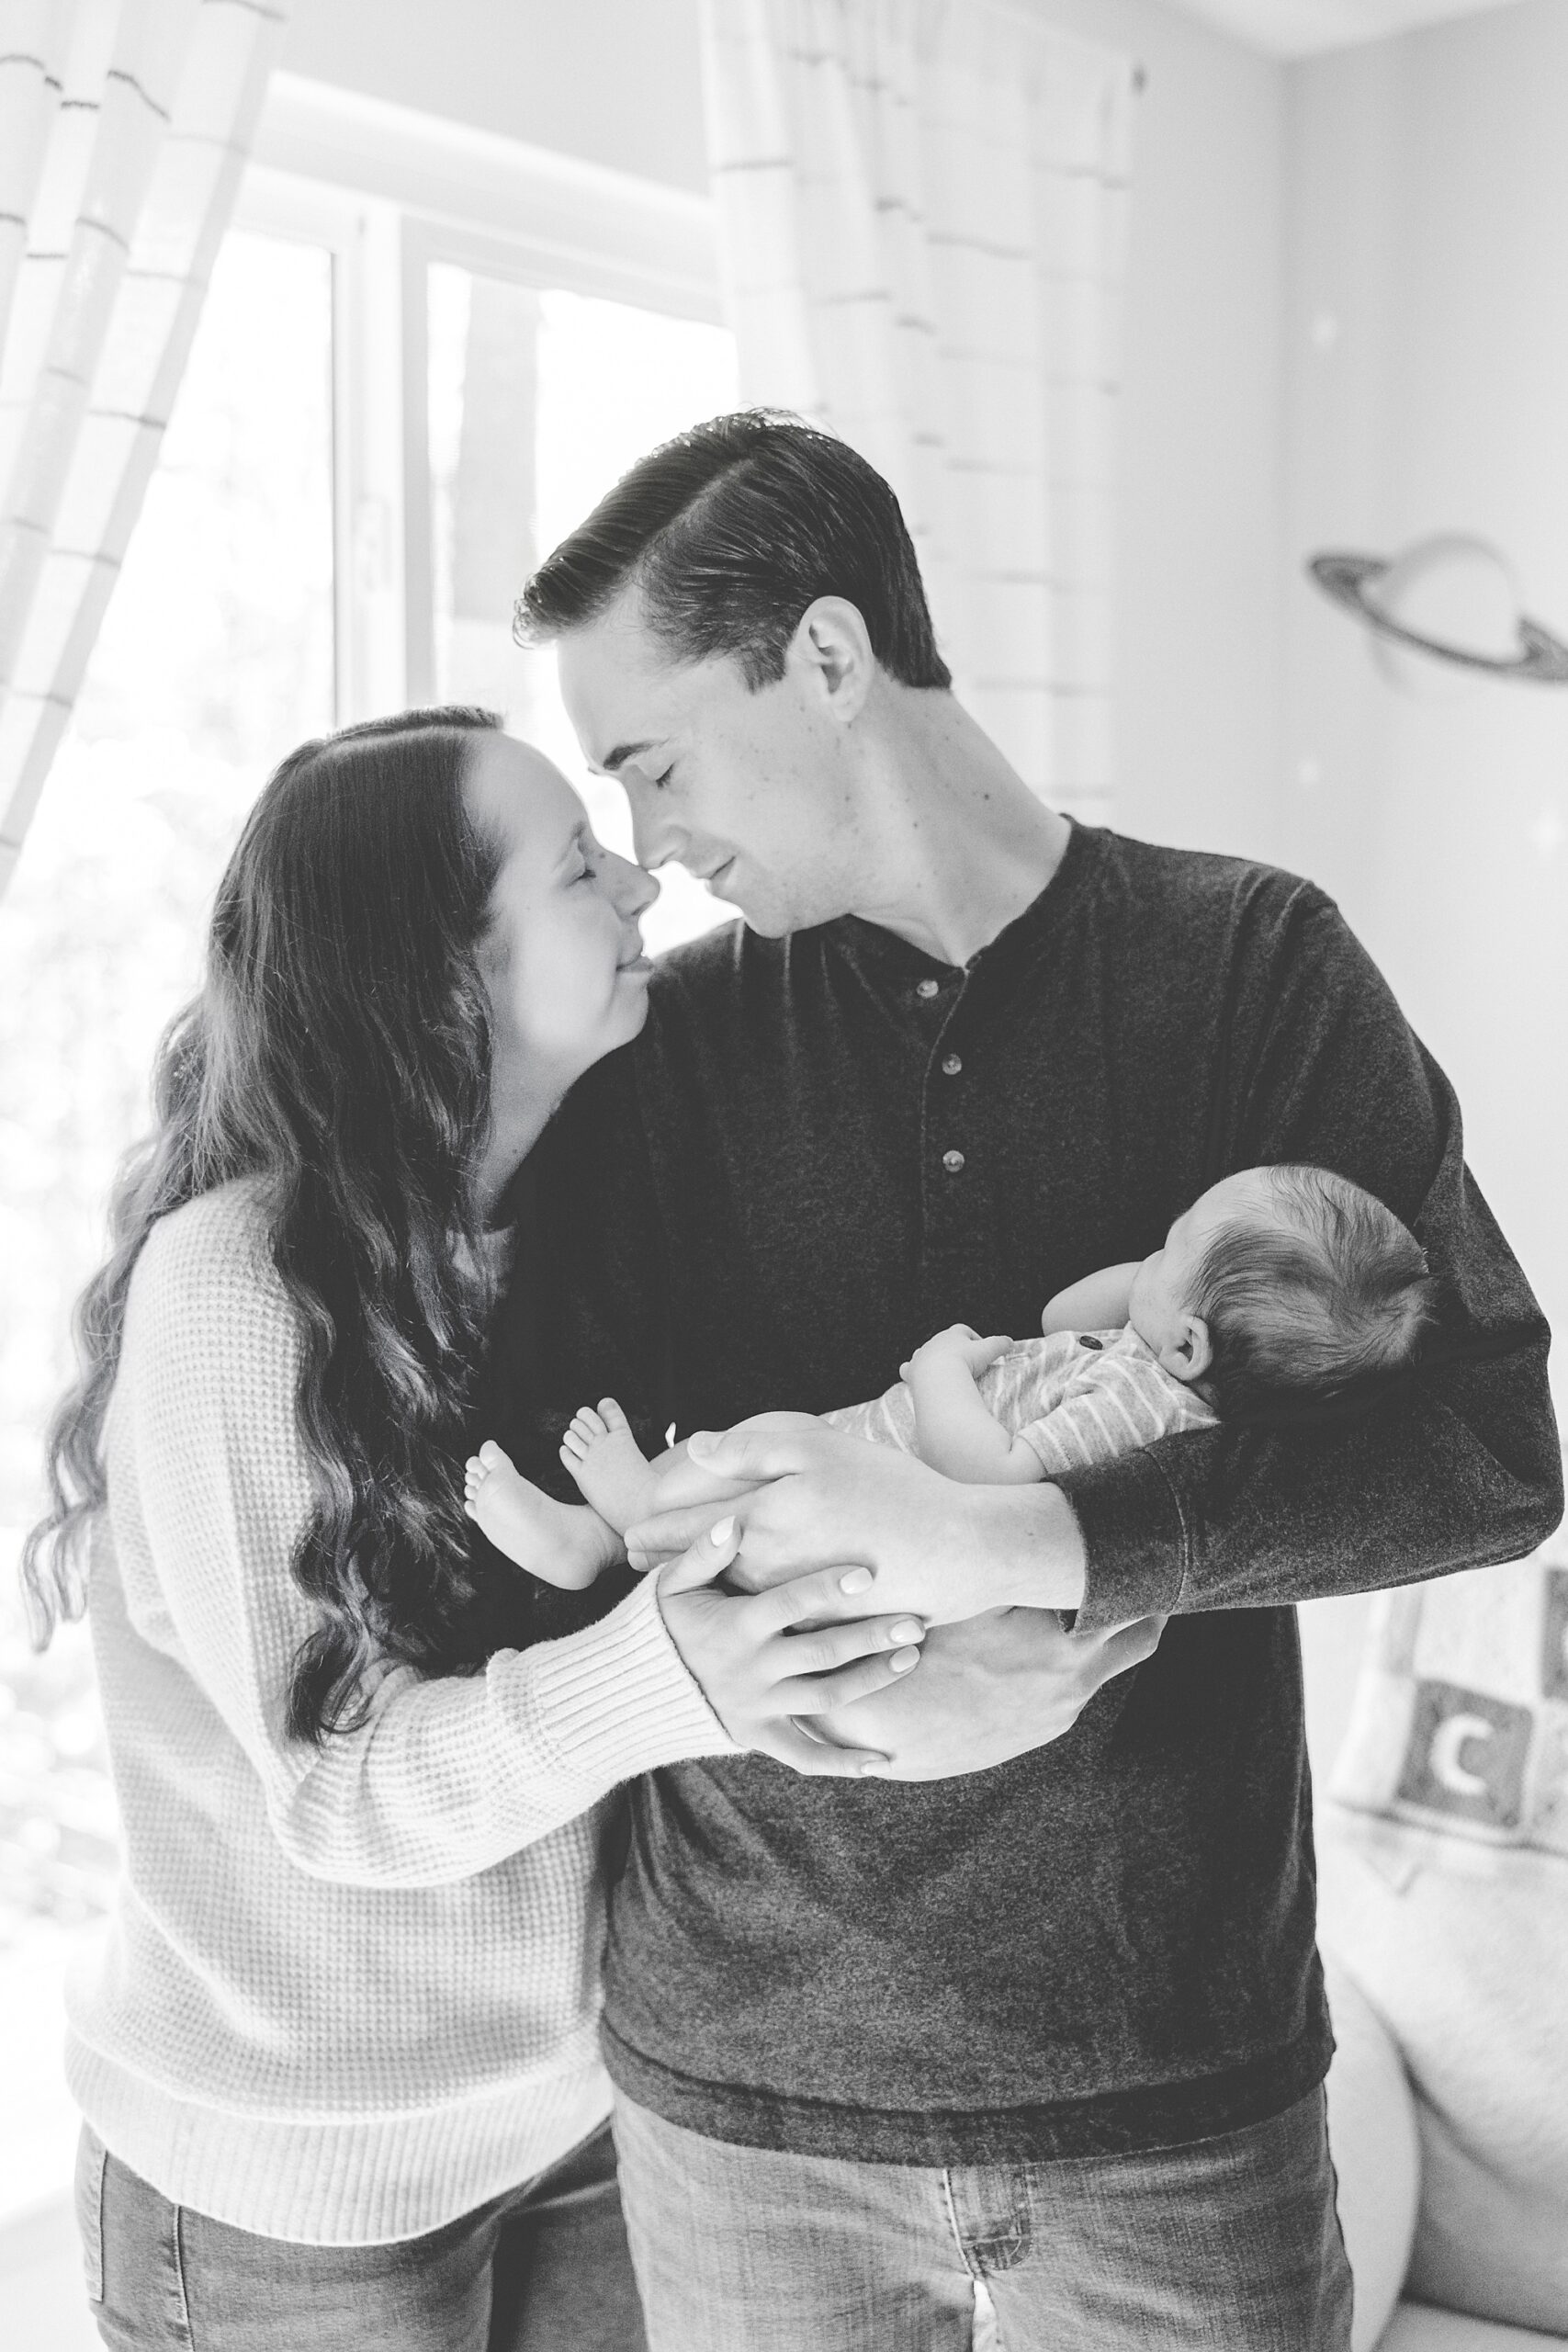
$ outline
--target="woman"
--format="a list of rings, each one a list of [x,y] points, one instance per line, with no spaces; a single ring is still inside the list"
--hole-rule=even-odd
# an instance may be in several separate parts
[[[156,1131],[120,1178],[111,1257],[82,1305],[83,1375],[51,1433],[53,1512],[29,1541],[24,1573],[45,1618],[81,1608],[84,1558],[127,1861],[107,1955],[73,1992],[67,2071],[85,2116],[77,2195],[99,2333],[112,2346],[339,2347],[631,2346],[642,2341],[604,2125],[609,2099],[595,2052],[603,1800],[619,1781],[675,1758],[752,1746],[815,1771],[858,1771],[868,1759],[813,1744],[792,1719],[884,1686],[894,1674],[895,1628],[876,1619],[787,1642],[780,1627],[828,1605],[827,1576],[751,1602],[705,1590],[734,1549],[710,1541],[582,1632],[527,1647],[497,1646],[495,1627],[527,1623],[525,1580],[469,1555],[461,1468],[496,1266],[488,1227],[508,1182],[574,1078],[642,1026],[649,969],[637,932],[649,878],[600,849],[559,774],[479,712],[446,708],[349,728],[286,759],[258,800],[218,894],[204,989],[165,1038],[155,1074]]]

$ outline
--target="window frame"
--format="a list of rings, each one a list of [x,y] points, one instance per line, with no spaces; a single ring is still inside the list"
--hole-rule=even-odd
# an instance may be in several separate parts
[[[323,244],[333,255],[334,628],[338,723],[434,699],[435,682],[431,474],[428,430],[428,269],[442,262],[542,289],[559,288],[708,323],[723,323],[715,207],[704,197],[282,72],[273,74],[232,225]]]

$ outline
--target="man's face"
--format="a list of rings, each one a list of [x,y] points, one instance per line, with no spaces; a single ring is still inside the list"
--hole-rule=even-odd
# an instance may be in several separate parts
[[[818,666],[793,651],[783,680],[752,692],[733,659],[715,656],[694,663],[677,662],[644,625],[635,594],[627,593],[596,620],[562,637],[558,650],[562,697],[590,766],[618,778],[630,803],[637,858],[649,869],[673,859],[741,910],[750,927],[769,937],[822,922],[852,909],[857,880],[855,804],[844,728],[831,715]]]

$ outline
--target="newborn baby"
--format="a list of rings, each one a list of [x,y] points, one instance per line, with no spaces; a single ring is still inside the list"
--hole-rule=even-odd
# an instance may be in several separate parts
[[[1308,1404],[1367,1401],[1416,1362],[1436,1320],[1436,1289],[1416,1240],[1380,1201],[1341,1177],[1313,1166],[1278,1166],[1233,1173],[1204,1193],[1171,1227],[1162,1248],[1145,1260],[1103,1270],[1062,1291],[1043,1309],[1041,1338],[1018,1343],[954,1325],[918,1347],[885,1396],[821,1416],[830,1427],[915,1453],[942,1475],[973,1484],[1033,1483],[1224,1417],[1247,1419]],[[649,1463],[613,1398],[575,1414],[560,1453],[586,1502],[618,1533],[658,1512],[734,1494],[677,1445]],[[576,1581],[570,1545],[554,1570],[539,1539],[538,1496],[493,1442],[467,1463],[467,1509],[501,1550],[550,1581]]]

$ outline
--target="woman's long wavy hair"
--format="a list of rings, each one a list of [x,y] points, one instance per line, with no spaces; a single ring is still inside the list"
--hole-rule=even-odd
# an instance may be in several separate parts
[[[22,1575],[39,1640],[85,1606],[85,1544],[107,1496],[101,1443],[135,1262],[153,1225],[186,1202],[241,1177],[265,1186],[272,1255],[303,1333],[298,1409],[316,1502],[291,1566],[320,1619],[292,1665],[288,1727],[312,1742],[361,1718],[367,1668],[384,1659],[436,1674],[475,1663],[468,1633],[478,1599],[462,1504],[462,1455],[489,1305],[476,1178],[490,1126],[491,1036],[488,1000],[477,956],[502,854],[472,824],[461,786],[475,735],[500,723],[484,710],[441,707],[355,726],[306,744],[283,761],[257,800],[218,889],[202,989],[165,1032],[153,1067],[154,1130],[125,1159],[112,1198],[110,1254],[76,1308],[79,1378],[58,1408],[47,1440],[51,1508],[24,1547]]]

